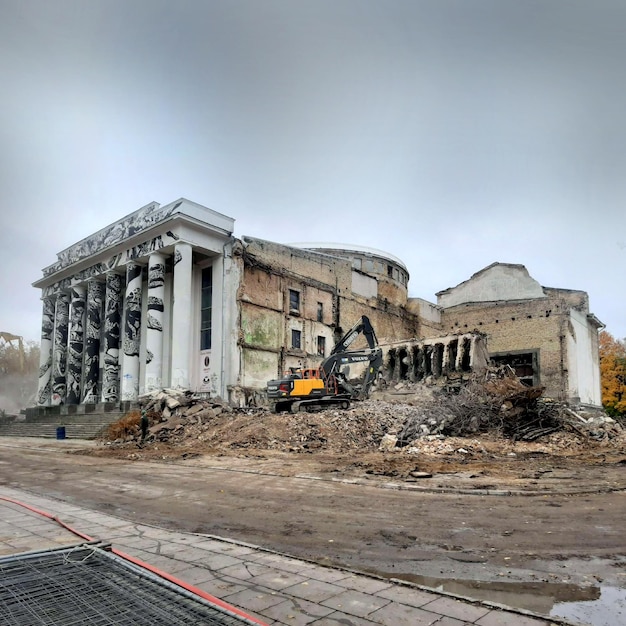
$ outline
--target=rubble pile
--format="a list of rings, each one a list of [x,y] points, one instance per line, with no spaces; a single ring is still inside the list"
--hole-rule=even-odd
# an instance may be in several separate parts
[[[376,450],[384,434],[397,426],[399,416],[402,420],[410,407],[403,408],[387,403],[368,401],[349,411],[334,409],[313,413],[277,414],[258,408],[233,408],[219,399],[201,400],[188,392],[167,389],[140,397],[141,411],[136,411],[110,426],[105,438],[110,445],[123,445],[128,443],[159,444],[207,449],[263,449],[296,452],[310,452],[321,449],[339,452],[354,450]],[[141,412],[150,419],[146,437],[142,440],[140,424]]]
[[[409,446],[419,438],[469,437],[484,433],[495,433],[514,441],[533,441],[556,432],[573,432],[587,439],[605,441],[625,435],[625,431],[619,423],[599,411],[588,413],[586,417],[570,408],[567,404],[542,398],[544,388],[524,386],[508,366],[491,368],[480,378],[474,378],[456,394],[441,393],[407,418],[395,436],[397,447]],[[388,437],[383,447],[389,447],[391,442]]]
[[[489,434],[510,442],[552,441],[554,447],[560,448],[599,442],[616,446],[626,444],[626,429],[602,412],[591,413],[574,410],[566,405],[543,398],[541,388],[524,386],[506,369],[493,369],[464,385],[457,394],[443,390],[425,392],[419,383],[402,383],[395,400],[388,393],[383,400],[373,399],[353,404],[349,410],[330,409],[313,413],[276,414],[262,408],[233,408],[218,398],[204,399],[187,392],[167,389],[140,397],[141,411],[135,411],[111,426],[105,438],[109,446],[141,445],[147,447],[176,448],[183,452],[196,452],[248,450],[272,450],[301,453],[323,452],[336,453],[434,449],[443,452],[453,449],[479,449],[479,435]],[[149,418],[144,438],[141,428],[141,415]]]

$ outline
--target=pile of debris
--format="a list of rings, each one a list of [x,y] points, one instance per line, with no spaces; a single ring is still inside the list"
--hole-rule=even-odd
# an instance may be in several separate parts
[[[483,433],[495,433],[514,441],[534,441],[558,431],[573,432],[585,438],[600,441],[605,441],[624,435],[624,430],[620,424],[600,411],[582,411],[576,412],[566,404],[543,398],[544,387],[530,387],[521,383],[509,366],[491,368],[479,378],[475,377],[456,394],[440,393],[407,418],[397,432],[389,435],[383,444],[383,448],[390,448],[395,437],[395,447],[411,446],[419,438],[470,437]]]
[[[218,398],[201,399],[188,392],[168,389],[140,397],[141,411],[135,411],[110,427],[106,437],[108,445],[123,446],[128,444],[176,448],[199,453],[220,450],[273,450],[308,453],[320,451],[331,453],[362,452],[408,448],[455,438],[473,439],[484,433],[501,437],[508,441],[528,442],[564,434],[570,443],[573,438],[586,442],[602,442],[617,445],[626,441],[626,432],[621,425],[601,412],[585,413],[542,397],[543,388],[524,386],[509,369],[493,369],[471,380],[456,393],[450,393],[443,389],[425,392],[418,384],[404,383],[395,402],[392,395],[385,395],[385,399],[354,403],[349,410],[330,409],[313,413],[276,414],[262,408],[233,408]],[[149,419],[145,436],[141,429],[141,414]]]
[[[331,410],[293,415],[277,414],[261,408],[234,408],[219,399],[201,399],[188,392],[167,389],[140,397],[141,410],[133,412],[111,425],[103,437],[109,445],[142,444],[164,444],[192,449],[262,449],[295,452],[311,452],[322,449],[338,452],[361,450],[376,450],[384,434],[397,426],[399,416],[407,414],[393,405],[384,406],[375,402],[360,403],[354,410]],[[146,414],[149,423],[145,438],[141,431],[141,415]]]

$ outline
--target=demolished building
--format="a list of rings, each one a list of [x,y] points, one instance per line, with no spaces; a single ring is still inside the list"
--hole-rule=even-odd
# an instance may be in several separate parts
[[[545,387],[546,396],[562,401],[593,406],[601,406],[598,334],[603,325],[589,310],[589,297],[584,291],[543,287],[531,276],[522,264],[495,263],[477,272],[458,286],[438,292],[437,297],[441,331],[454,332],[475,330],[486,334],[490,359],[497,364],[509,364],[525,384]]]
[[[222,398],[236,405],[257,404],[267,381],[293,367],[315,367],[329,353],[337,339],[363,315],[368,315],[385,350],[384,377],[416,381],[475,370],[487,361],[486,336],[491,356],[515,349],[501,343],[480,311],[470,320],[471,308],[442,291],[437,305],[408,295],[409,271],[400,259],[383,251],[346,244],[314,243],[285,245],[247,236],[234,238],[234,219],[182,198],[163,207],[153,202],[59,253],[34,286],[42,290],[41,360],[38,399],[39,406],[111,404],[136,400],[142,394],[169,387]],[[597,335],[594,343],[589,312],[569,315],[572,324],[589,326],[589,338],[568,361],[569,372],[575,367],[586,376],[597,364]],[[518,349],[551,354],[548,349],[526,345]],[[551,380],[542,360],[541,384]],[[542,291],[543,303],[551,298]]]

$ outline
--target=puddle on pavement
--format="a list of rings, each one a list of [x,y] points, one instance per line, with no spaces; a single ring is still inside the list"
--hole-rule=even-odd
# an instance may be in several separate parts
[[[626,589],[604,586],[600,586],[601,594],[599,598],[593,601],[556,603],[549,615],[562,617],[574,623],[589,624],[593,626],[615,626],[619,624],[626,624]]]
[[[530,611],[547,616],[561,617],[575,623],[596,626],[616,626],[616,624],[626,624],[626,589],[603,586],[582,586],[565,583],[452,580],[417,575],[375,572],[380,576],[404,580],[427,587],[466,597],[483,600]]]

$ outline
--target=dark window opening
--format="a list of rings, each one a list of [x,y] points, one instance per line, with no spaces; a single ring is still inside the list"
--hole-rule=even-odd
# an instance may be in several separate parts
[[[290,312],[300,312],[300,292],[289,289],[289,308]]]
[[[449,370],[454,371],[456,368],[456,364],[458,352],[458,341],[452,341],[449,346]]]
[[[317,321],[319,322],[323,322],[324,317],[323,312],[324,314],[323,303],[318,301],[317,306]]]
[[[424,376],[428,376],[432,374],[432,362],[433,350],[432,346],[426,346],[424,350]]]
[[[323,336],[318,336],[317,339],[317,354],[320,356],[325,356],[326,346],[326,338]]]
[[[212,312],[212,266],[202,270],[201,283],[201,315],[200,338],[200,346],[201,350],[206,350],[211,349]]]
[[[393,277],[393,266],[391,265],[387,265],[387,273],[388,277]]]
[[[528,352],[530,353],[508,354],[493,355],[491,358],[495,365],[508,365],[514,370],[515,374],[524,385],[531,386],[535,386],[539,384],[539,380],[537,358],[537,352]]]
[[[292,329],[291,334],[291,338],[292,348],[299,349],[301,348],[301,332],[300,330]]]

